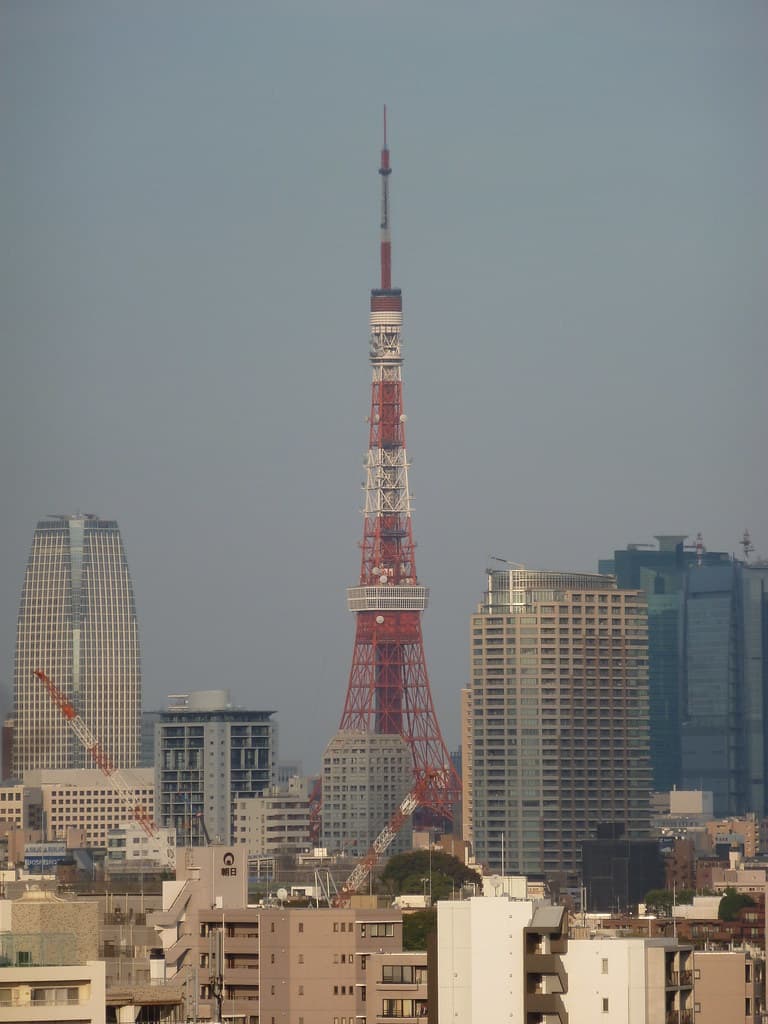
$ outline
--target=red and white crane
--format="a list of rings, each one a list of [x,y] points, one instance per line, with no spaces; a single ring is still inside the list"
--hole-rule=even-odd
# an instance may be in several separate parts
[[[135,789],[102,748],[97,738],[68,699],[44,671],[37,669],[34,674],[44,686],[81,744],[91,756],[98,767],[110,781],[131,819],[137,821],[150,838],[157,836],[157,827],[144,806],[136,802]]]

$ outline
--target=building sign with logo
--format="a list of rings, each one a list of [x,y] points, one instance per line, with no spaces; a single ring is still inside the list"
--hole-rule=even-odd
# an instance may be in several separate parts
[[[44,872],[55,870],[56,866],[67,858],[66,844],[62,842],[48,842],[46,843],[29,843],[24,845],[24,863],[27,870],[33,872]]]

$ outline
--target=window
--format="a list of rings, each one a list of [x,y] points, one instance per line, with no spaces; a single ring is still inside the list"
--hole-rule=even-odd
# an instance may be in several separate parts
[[[602,997],[602,1012],[606,1014],[609,1010],[609,999],[606,997]]]
[[[303,922],[299,922],[298,925],[298,930],[301,934],[304,930],[304,926]]]
[[[298,989],[298,995],[303,996],[304,994],[304,986],[299,984]]]
[[[371,937],[392,937],[394,934],[394,924],[391,922],[380,922],[378,923],[372,923],[370,927],[370,933]]]
[[[604,974],[608,974],[608,958],[602,958],[601,973]]]

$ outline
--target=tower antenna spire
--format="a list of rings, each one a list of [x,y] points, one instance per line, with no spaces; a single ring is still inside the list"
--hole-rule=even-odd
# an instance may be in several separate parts
[[[383,142],[379,172],[382,179],[380,252],[381,290],[390,290],[392,286],[391,279],[391,240],[389,218],[389,186],[388,181],[391,170],[389,163],[389,151],[387,141],[387,108],[384,104],[383,113]]]

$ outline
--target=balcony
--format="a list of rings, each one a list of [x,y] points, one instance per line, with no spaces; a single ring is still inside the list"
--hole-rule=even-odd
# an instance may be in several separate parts
[[[526,994],[525,999],[526,1020],[529,1014],[538,1014],[548,1019],[557,1017],[561,1024],[567,1024],[568,1016],[565,1006],[559,994]]]
[[[693,974],[691,970],[672,970],[667,973],[666,984],[666,988],[691,988],[693,984]]]

